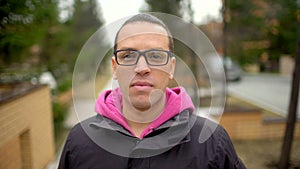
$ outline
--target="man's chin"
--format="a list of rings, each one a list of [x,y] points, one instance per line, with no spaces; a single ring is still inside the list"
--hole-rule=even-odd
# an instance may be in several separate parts
[[[137,100],[139,101],[134,101],[133,100],[132,105],[135,110],[143,112],[148,110],[151,109],[151,105],[148,99],[147,101]]]

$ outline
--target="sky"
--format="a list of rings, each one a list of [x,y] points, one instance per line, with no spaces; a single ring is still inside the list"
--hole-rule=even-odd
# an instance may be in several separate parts
[[[146,7],[146,3],[142,0],[97,0],[100,4],[102,14],[101,14],[107,25],[117,20],[127,16],[133,15],[138,13],[141,8],[145,8]],[[192,8],[194,12],[194,23],[198,24],[203,23],[207,22],[206,21],[207,16],[220,19],[222,17],[220,16],[221,2],[223,0],[191,0],[192,6]],[[64,10],[61,10],[60,17],[62,21],[70,15],[70,12],[73,10],[72,5],[74,1],[72,0],[59,0],[59,7]]]
[[[137,14],[141,8],[145,6],[145,4],[144,0],[98,0],[100,3],[102,11],[102,16],[106,22],[108,24],[126,16]],[[205,19],[207,15],[214,16],[212,17],[220,18],[220,16],[221,0],[191,0],[192,6],[194,13],[194,21],[196,24],[201,23],[205,23],[206,19]]]

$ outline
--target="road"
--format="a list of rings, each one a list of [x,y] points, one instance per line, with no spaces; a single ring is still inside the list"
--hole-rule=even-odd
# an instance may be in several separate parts
[[[291,77],[287,77],[273,74],[245,74],[242,80],[238,82],[230,82],[228,85],[228,90],[229,94],[249,102],[265,109],[273,112],[283,116],[287,115],[290,98],[291,86]],[[298,117],[300,117],[300,107],[299,109],[300,101],[300,97],[298,100]]]

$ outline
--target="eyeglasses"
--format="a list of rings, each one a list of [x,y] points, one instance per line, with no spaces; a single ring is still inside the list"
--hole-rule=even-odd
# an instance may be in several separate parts
[[[162,66],[167,64],[169,60],[169,58],[173,55],[172,52],[164,50],[154,49],[147,50],[145,51],[141,51],[129,49],[125,50],[118,50],[114,51],[115,58],[118,65],[127,66],[129,66],[136,65],[140,57],[140,56],[144,56],[145,59],[148,65],[155,66]]]

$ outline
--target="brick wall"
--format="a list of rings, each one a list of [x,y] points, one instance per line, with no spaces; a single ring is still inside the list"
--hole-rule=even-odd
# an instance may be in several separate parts
[[[1,146],[0,149],[0,168],[3,169],[20,169],[22,168],[21,151],[20,145],[20,141],[18,137],[16,137],[6,142],[6,144]]]
[[[279,118],[265,119],[262,114],[261,110],[257,109],[252,110],[230,111],[224,112],[221,118],[220,123],[227,131],[230,137],[234,140],[245,140],[266,139],[283,138],[285,130],[285,121],[283,118]],[[294,135],[296,137],[300,137],[300,120],[296,124]]]
[[[226,112],[223,115],[221,119],[220,124],[225,128],[232,139],[259,139],[260,137],[260,132],[259,132],[262,127],[261,118],[261,113],[253,111],[254,112],[236,112],[232,113]]]
[[[37,86],[20,95],[0,103],[0,155],[1,153],[0,162],[0,169],[16,169],[20,168],[27,169],[41,169],[45,167],[47,163],[54,158],[54,141],[53,130],[50,89],[45,86]]]

